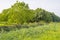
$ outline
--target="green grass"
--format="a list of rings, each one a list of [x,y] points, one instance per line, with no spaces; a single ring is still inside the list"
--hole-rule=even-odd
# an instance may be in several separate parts
[[[0,40],[60,40],[60,23],[51,23],[47,25],[48,24],[46,24],[42,26],[33,27],[27,28],[23,28],[19,30],[7,32],[2,33],[4,32],[1,32],[0,35]]]

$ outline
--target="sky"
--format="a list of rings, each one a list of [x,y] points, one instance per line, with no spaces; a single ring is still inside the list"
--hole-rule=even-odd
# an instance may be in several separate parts
[[[22,2],[22,1],[29,5],[30,9],[32,9],[41,8],[51,12],[53,12],[57,15],[60,16],[60,0],[18,0],[18,1]],[[2,12],[2,10],[10,8],[16,1],[16,0],[0,0],[0,12]]]

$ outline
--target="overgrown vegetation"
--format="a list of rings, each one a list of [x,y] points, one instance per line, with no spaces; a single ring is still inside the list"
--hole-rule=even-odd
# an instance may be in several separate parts
[[[60,28],[59,30],[60,26],[60,22],[59,24],[60,21],[60,17],[59,17],[52,12],[49,12],[41,8],[38,8],[34,10],[29,8],[28,4],[26,4],[23,2],[18,2],[18,0],[13,6],[12,4],[11,8],[5,9],[3,11],[0,15],[0,40],[60,40]]]
[[[2,33],[4,32],[0,33],[0,40],[60,40],[60,23],[50,23],[49,25],[37,26],[36,27],[24,28],[19,30],[13,31],[8,32],[7,34],[6,32]]]

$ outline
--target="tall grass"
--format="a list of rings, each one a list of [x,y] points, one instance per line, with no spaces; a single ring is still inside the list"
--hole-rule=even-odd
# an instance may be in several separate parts
[[[6,32],[2,33],[4,32],[0,33],[0,40],[60,40],[60,23],[49,23],[51,24],[47,25],[46,24],[42,26],[33,27],[27,28],[23,28],[19,30],[13,31],[8,32],[7,34]]]

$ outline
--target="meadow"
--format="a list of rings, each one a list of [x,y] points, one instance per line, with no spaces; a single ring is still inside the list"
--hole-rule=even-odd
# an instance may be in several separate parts
[[[28,28],[22,28],[18,30],[17,29],[13,31],[7,32],[1,32],[0,35],[0,40],[60,40],[60,23],[48,23],[50,24],[46,24],[39,26],[41,25],[39,25],[35,27],[32,26]],[[29,25],[31,25],[30,23]]]

